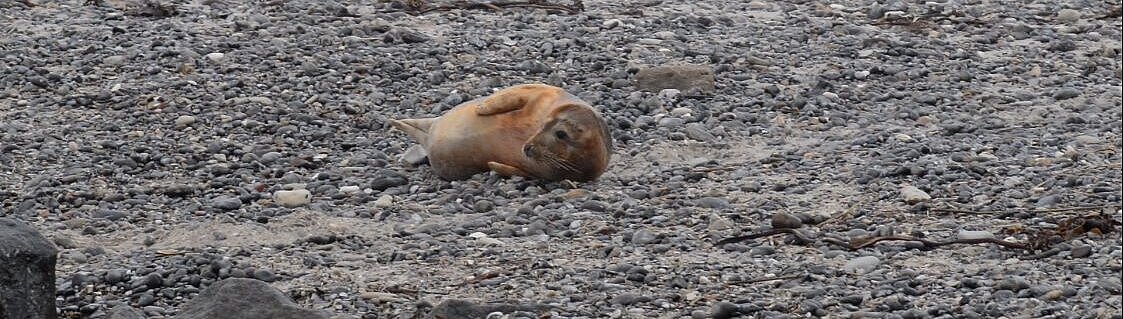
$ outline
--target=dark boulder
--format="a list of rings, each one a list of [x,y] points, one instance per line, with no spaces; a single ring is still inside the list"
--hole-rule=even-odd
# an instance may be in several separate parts
[[[58,251],[54,245],[37,231],[23,222],[7,218],[0,218],[0,318],[19,318],[23,319],[56,318],[55,299],[55,269]]]

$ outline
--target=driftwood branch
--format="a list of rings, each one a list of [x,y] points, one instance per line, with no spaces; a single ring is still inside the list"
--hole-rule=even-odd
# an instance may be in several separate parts
[[[954,244],[981,244],[988,243],[1014,249],[1028,250],[1032,250],[1032,246],[1024,243],[1011,242],[992,238],[970,239],[960,239],[948,241],[935,241],[908,236],[892,236],[870,237],[863,238],[847,242],[839,239],[831,238],[824,238],[820,240],[814,240],[805,236],[794,229],[771,229],[762,232],[727,238],[719,241],[715,244],[721,245],[772,236],[780,234],[787,234],[791,235],[801,242],[806,243],[823,242],[835,245],[848,250],[858,250],[864,248],[870,247],[880,242],[887,241],[910,241],[919,242],[923,244],[922,250],[926,250]]]
[[[786,229],[782,228],[780,229],[772,229],[757,233],[733,237],[724,239],[717,242],[716,245],[723,245],[731,243],[736,243],[748,240],[756,239],[765,237],[769,237],[780,234],[788,234],[792,235],[801,242],[808,243],[816,242],[793,229]]]
[[[1023,242],[1008,241],[995,238],[979,238],[939,241],[903,235],[883,236],[856,238],[849,240],[820,236],[825,238],[811,238],[809,232],[792,229],[770,229],[755,233],[727,238],[717,241],[716,246],[785,234],[790,235],[800,244],[825,243],[853,251],[874,246],[881,242],[904,241],[921,243],[919,246],[907,246],[914,249],[929,250],[959,244],[971,245],[978,244],[991,244],[1010,249],[1022,250],[1028,253],[1042,252],[1026,259],[1039,259],[1054,255],[1059,251],[1053,245],[1088,233],[1099,234],[1115,232],[1117,227],[1123,224],[1102,211],[1098,214],[1070,217],[1054,222],[1057,226],[1046,229],[1035,229],[1027,235],[1027,239]],[[1075,207],[1044,210],[1037,210],[1032,212],[1058,212],[1092,210],[1117,207],[1121,205],[1105,205],[1101,206]],[[1029,227],[1024,226],[1016,228],[1016,232],[1025,232]]]
[[[923,246],[918,249],[927,250],[938,248],[954,244],[993,244],[1012,249],[1028,250],[1032,251],[1032,247],[1028,244],[1001,240],[993,238],[965,239],[959,239],[947,241],[935,241],[908,236],[882,236],[878,237],[873,237],[863,238],[846,242],[838,239],[830,238],[823,239],[824,242],[838,246],[845,249],[853,251],[872,246],[880,242],[887,241],[910,241],[923,243]]]
[[[1117,204],[1113,204],[1109,205],[1089,206],[1068,207],[1051,209],[1025,210],[1006,210],[984,211],[950,208],[932,208],[928,211],[935,212],[939,212],[960,214],[983,215],[998,215],[1005,216],[1020,212],[1037,213],[1052,213],[1061,212],[1082,211],[1097,210],[1111,208],[1119,208],[1123,205]]]
[[[792,275],[772,277],[766,277],[756,278],[746,281],[740,283],[756,283],[772,281],[783,280],[801,279],[806,277],[806,274],[796,274]]]
[[[584,11],[585,8],[582,0],[576,0],[571,4],[567,5],[552,3],[542,0],[530,0],[528,1],[506,1],[474,2],[462,1],[447,5],[433,6],[431,7],[423,2],[419,3],[414,9],[416,14],[423,14],[438,11],[467,10],[489,10],[500,11],[504,9],[517,8],[525,8],[551,10],[563,11],[569,14],[573,14]]]

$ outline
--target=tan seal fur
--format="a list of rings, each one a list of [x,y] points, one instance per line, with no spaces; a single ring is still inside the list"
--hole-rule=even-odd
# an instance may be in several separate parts
[[[551,180],[591,181],[600,176],[607,167],[611,154],[611,136],[605,122],[592,107],[575,96],[557,87],[541,84],[524,84],[503,89],[489,96],[461,104],[437,118],[392,120],[391,124],[419,142],[428,155],[429,161],[438,176],[448,180],[466,179],[475,174],[490,170],[504,176],[516,175]]]

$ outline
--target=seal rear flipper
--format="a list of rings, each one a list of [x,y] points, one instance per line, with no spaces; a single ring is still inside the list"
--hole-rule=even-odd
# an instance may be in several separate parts
[[[429,130],[433,123],[435,123],[438,118],[424,118],[422,119],[413,119],[393,120],[389,121],[392,126],[406,133],[423,146],[428,146]]]
[[[504,177],[516,176],[520,176],[528,178],[533,178],[533,176],[519,168],[512,166],[496,162],[488,162],[488,166],[491,170]]]

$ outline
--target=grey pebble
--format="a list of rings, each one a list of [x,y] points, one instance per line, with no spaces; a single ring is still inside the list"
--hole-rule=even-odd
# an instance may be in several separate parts
[[[776,213],[772,214],[771,223],[772,227],[778,229],[793,229],[802,227],[803,223],[801,219],[791,214],[781,212]]]
[[[704,197],[696,200],[695,203],[698,207],[706,208],[719,209],[724,209],[730,206],[729,200],[724,198],[716,197]]]
[[[127,281],[127,277],[126,279],[128,269],[117,268],[116,269],[112,269],[106,272],[105,279],[106,283],[111,284]]]
[[[1080,246],[1076,246],[1072,248],[1070,252],[1070,256],[1074,258],[1085,258],[1091,255],[1092,251],[1092,247],[1087,245],[1082,245]]]
[[[220,196],[211,200],[211,206],[217,209],[226,210],[234,210],[238,209],[242,206],[242,202],[239,198],[230,196]]]
[[[860,274],[868,273],[874,270],[881,262],[879,258],[874,256],[865,256],[852,259],[843,266],[842,270],[849,273]]]
[[[635,231],[631,238],[631,243],[638,245],[645,245],[656,242],[658,240],[658,236],[654,233],[645,228]]]
[[[1021,277],[1009,277],[1003,279],[996,282],[994,287],[998,290],[1008,290],[1016,292],[1029,288],[1030,286],[1029,282],[1025,279]]]
[[[711,308],[710,317],[716,319],[724,319],[737,317],[740,313],[739,305],[729,302],[724,301],[720,301],[713,304]]]
[[[651,297],[632,293],[622,293],[612,298],[611,301],[613,304],[624,305],[630,305],[638,303],[651,301]]]
[[[1053,95],[1054,99],[1059,100],[1065,100],[1069,99],[1074,98],[1080,95],[1080,91],[1076,89],[1072,88],[1064,88],[1056,91]]]

